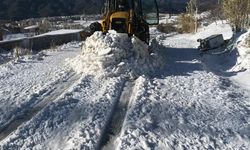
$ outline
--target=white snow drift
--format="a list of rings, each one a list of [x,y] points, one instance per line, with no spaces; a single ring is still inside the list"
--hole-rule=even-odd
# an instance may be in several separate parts
[[[245,69],[250,69],[250,47],[247,47],[246,42],[247,39],[250,35],[250,31],[248,31],[248,32],[244,34],[240,37],[238,41],[239,45],[238,46],[238,50],[239,56],[237,60],[237,65],[232,69],[236,69],[240,70],[244,68]]]
[[[112,31],[104,35],[103,33],[99,32],[94,33],[91,37],[87,38],[83,47],[82,55],[75,58],[77,59],[70,60],[70,63],[73,67],[78,73],[82,73],[86,72],[100,76],[104,75],[105,76],[118,76],[122,75],[128,77],[138,77],[138,75],[146,74],[150,74],[156,70],[155,68],[159,69],[161,60],[159,55],[157,55],[157,52],[153,51],[153,53],[149,54],[150,47],[136,37],[129,38],[127,34],[121,34],[114,32],[116,31]]]

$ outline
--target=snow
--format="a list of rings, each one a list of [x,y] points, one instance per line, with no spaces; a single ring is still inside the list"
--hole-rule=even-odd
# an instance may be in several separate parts
[[[249,112],[249,93],[242,85],[238,85],[225,75],[221,73],[222,70],[213,69],[209,67],[218,65],[222,68],[228,66],[227,61],[221,62],[221,64],[215,64],[219,61],[212,61],[216,58],[228,57],[231,62],[234,53],[223,55],[225,56],[200,56],[198,50],[196,49],[197,45],[196,39],[209,36],[215,34],[221,33],[227,38],[232,35],[231,28],[225,24],[212,24],[195,34],[173,35],[162,35],[157,37],[159,43],[163,44],[162,51],[166,54],[165,64],[168,64],[166,68],[163,76],[154,78],[142,77],[136,80],[138,85],[137,90],[132,99],[133,103],[127,114],[123,129],[118,141],[118,145],[119,149],[247,149],[250,147]],[[247,83],[247,78],[240,80]],[[234,78],[240,75],[234,74]],[[225,70],[225,73],[231,69]],[[214,57],[214,59],[209,58]]]
[[[160,18],[159,23],[164,23],[162,24],[169,23],[176,23],[179,21],[177,21],[179,17],[180,16],[174,15],[169,16],[169,14],[165,15],[160,15]]]
[[[217,56],[213,55],[201,55],[197,49],[198,44],[197,39],[207,37],[214,34],[222,34],[226,40],[232,36],[230,25],[217,22],[201,28],[196,34],[164,34],[152,28],[150,31],[155,37],[148,46],[135,37],[129,37],[125,34],[121,34],[111,31],[105,35],[100,32],[96,32],[84,42],[72,42],[56,48],[31,55],[27,55],[0,65],[0,149],[103,149],[219,149],[250,149],[250,125],[249,106],[250,102],[249,79],[249,49],[244,44],[247,34],[243,34],[238,40],[236,49],[229,53]],[[109,136],[107,130],[113,124],[119,124],[120,130]],[[53,34],[69,32],[64,30],[51,33]],[[121,110],[115,110],[119,105],[124,105]],[[110,136],[110,141],[104,142]],[[120,111],[125,114],[119,116]],[[124,117],[118,119],[113,116]]]
[[[207,37],[211,35],[218,34],[223,34],[224,39],[230,39],[232,37],[233,33],[232,34],[232,29],[229,24],[223,23],[223,21],[220,21],[216,23],[212,23],[209,25],[199,29],[198,33],[193,37],[196,38],[203,38]]]
[[[43,34],[37,36],[53,35],[70,34],[71,33],[77,33],[83,30],[77,29],[62,29],[60,30],[53,31]]]
[[[39,25],[33,25],[31,26],[25,27],[24,29],[26,30],[35,29],[39,28]]]
[[[3,42],[6,41],[18,40],[21,39],[26,38],[30,35],[26,34],[21,33],[17,34],[8,34],[3,36]]]
[[[249,38],[250,34],[250,31],[247,32],[241,36],[237,42],[238,42],[238,51],[237,64],[230,70],[237,71],[243,71],[236,76],[232,77],[232,80],[236,81],[238,83],[245,88],[249,90],[250,90],[250,82],[246,82],[249,80],[250,76],[250,47],[247,47],[246,43],[246,39]]]
[[[94,74],[98,76],[108,77],[113,76],[125,76],[130,78],[134,78],[140,75],[145,74],[149,74],[160,68],[161,64],[160,61],[160,57],[157,52],[149,54],[150,48],[144,43],[135,37],[129,38],[127,34],[119,34],[114,31],[111,31],[104,36],[101,32],[94,33],[91,37],[87,38],[83,47],[82,55],[79,56],[69,62],[76,72],[80,73],[84,72],[88,72]]]
[[[61,50],[58,53],[45,51],[37,54],[38,55],[32,55],[24,56],[18,59],[13,60],[1,66],[0,67],[0,78],[1,78],[0,82],[1,86],[0,91],[0,109],[0,129],[3,129],[5,125],[12,121],[14,119],[20,114],[24,113],[28,109],[40,101],[39,95],[41,98],[46,95],[48,95],[51,93],[47,93],[49,89],[53,89],[53,86],[62,82],[64,78],[69,78],[67,77],[71,70],[71,69],[60,64],[65,58],[69,58],[74,56],[76,52]],[[55,59],[59,59],[57,62],[52,61]],[[54,57],[48,57],[51,55],[57,55]]]
[[[50,35],[58,35],[67,34],[74,33],[78,33],[82,31],[81,29],[60,29],[62,30],[57,30],[53,31],[38,35],[34,36],[35,37],[45,36]],[[24,33],[26,34],[21,33],[19,34],[9,34],[4,36],[3,42],[9,41],[18,40],[33,36],[33,33]]]
[[[15,148],[28,149],[32,148],[37,149],[93,149],[97,147],[102,131],[101,129],[105,126],[105,123],[109,115],[109,112],[119,92],[119,85],[121,81],[118,79],[110,79],[100,84],[100,82],[95,80],[91,77],[85,76],[80,79],[63,94],[52,102],[48,107],[46,107],[26,124],[22,126],[7,139],[3,141],[3,149],[11,149]]]
[[[74,23],[77,23],[83,26],[83,27],[87,27],[91,25],[91,23],[98,22],[100,21],[98,20],[76,20],[78,21],[74,21]]]
[[[249,69],[250,69],[250,48],[245,45],[246,42],[245,41],[250,35],[250,31],[245,33],[238,39],[237,44],[238,42],[238,49],[239,57],[237,59],[237,64],[233,69],[237,70],[241,70],[242,68]]]
[[[154,78],[156,79],[142,78],[138,79],[140,83],[137,92],[134,97],[132,106],[128,113],[121,137],[120,146],[121,149],[225,149],[229,148],[238,149],[246,149],[250,146],[249,139],[249,121],[248,110],[243,101],[250,99],[241,94],[242,92],[228,80],[217,77],[212,73],[208,73],[201,71],[196,72],[193,72],[191,76],[167,76],[162,79]]]
[[[78,43],[71,43],[63,46],[55,51],[49,52],[37,61],[33,56],[25,56],[19,60],[17,64],[10,63],[3,68],[10,67],[6,71],[16,78],[6,79],[0,81],[7,81],[5,87],[1,87],[3,98],[1,102],[1,108],[6,108],[5,113],[2,118],[2,127],[8,119],[10,122],[20,116],[25,118],[26,112],[30,113],[31,117],[28,122],[23,121],[17,129],[9,135],[6,135],[1,132],[0,136],[2,140],[0,145],[1,149],[13,149],[17,148],[26,149],[69,149],[73,148],[77,149],[84,148],[88,148],[92,149],[98,147],[106,123],[109,118],[112,108],[116,102],[120,94],[124,79],[119,77],[106,79],[101,82],[95,78],[91,73],[80,75],[75,74],[65,62],[66,59],[74,57],[80,53],[79,48],[73,48],[77,47]],[[11,114],[16,114],[10,119]],[[17,73],[10,73],[14,70]],[[20,71],[20,76],[16,74]],[[15,91],[20,91],[20,93],[15,93]],[[22,92],[22,89],[28,89]],[[10,75],[2,75],[7,77]],[[39,109],[38,113],[35,109]],[[8,90],[15,89],[11,91]],[[3,137],[8,136],[8,138]]]

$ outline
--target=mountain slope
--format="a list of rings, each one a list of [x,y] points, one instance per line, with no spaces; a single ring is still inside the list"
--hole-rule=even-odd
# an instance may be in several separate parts
[[[65,0],[1,0],[0,3],[0,19],[12,19],[16,20],[33,17],[40,17],[55,16],[68,15],[79,14],[88,13],[88,14],[92,13],[96,13],[100,12],[101,5],[100,0],[73,0],[69,1]]]
[[[103,6],[104,0],[69,0],[71,1],[65,0],[0,0],[0,20],[17,20],[35,17],[61,16],[73,15],[80,14],[93,14],[100,13]],[[186,9],[186,3],[190,0],[157,0],[159,7],[160,12],[177,13],[184,12]],[[209,0],[211,1],[203,0],[199,0],[199,4],[202,10],[205,8],[210,8],[215,5],[218,0]]]
[[[11,19],[17,20],[22,19],[34,17],[60,16],[64,15],[68,15],[83,14],[83,13],[90,14],[100,13],[103,6],[104,0],[69,0],[71,1],[65,0],[1,0],[0,3],[0,20]],[[158,0],[160,10],[165,12],[168,11],[175,12],[179,12],[185,10],[185,4],[188,0]]]

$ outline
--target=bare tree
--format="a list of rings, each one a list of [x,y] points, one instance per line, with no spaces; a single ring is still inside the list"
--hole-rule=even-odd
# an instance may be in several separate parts
[[[249,22],[250,6],[250,0],[223,0],[222,5],[223,3],[223,9],[225,16],[227,19],[231,24],[232,25],[235,32],[239,32],[244,28],[248,26],[249,26]]]
[[[223,24],[223,20],[225,19],[223,11],[222,2],[223,1],[219,0],[217,1],[217,5],[213,5],[213,7],[211,7],[211,17],[216,24],[217,24],[217,20],[221,20]]]
[[[41,33],[45,33],[49,31],[52,25],[50,21],[46,19],[43,19],[39,26],[39,30]]]
[[[187,7],[186,10],[187,8],[187,13],[192,19],[190,20],[194,20],[194,32],[197,32],[198,28],[198,0],[190,0],[188,3]]]

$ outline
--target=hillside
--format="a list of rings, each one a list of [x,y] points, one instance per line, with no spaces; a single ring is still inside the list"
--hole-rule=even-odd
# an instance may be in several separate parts
[[[69,0],[71,1],[65,0],[1,0],[0,3],[0,20],[7,20],[11,19],[13,20],[17,20],[35,17],[59,16],[64,16],[80,14],[86,13],[87,14],[91,14],[100,13],[103,5],[103,0]],[[184,11],[185,9],[185,4],[187,0],[158,0],[159,6],[161,11],[164,12],[177,12]]]
[[[19,20],[23,19],[32,18],[54,16],[65,16],[81,14],[95,14],[100,13],[103,6],[104,0],[69,0],[71,1],[65,0],[0,0],[0,20]],[[186,4],[189,0],[157,0],[159,6],[160,12],[177,13],[184,12],[186,8]],[[214,6],[218,0],[209,0],[211,1],[203,0],[199,1],[203,11],[206,8],[210,8]]]
[[[69,0],[71,1],[65,0],[1,0],[0,3],[0,20],[5,20],[10,19],[17,20],[35,17],[60,16],[78,14],[88,13],[89,14],[101,12],[100,11],[102,5],[99,1],[101,0]]]

